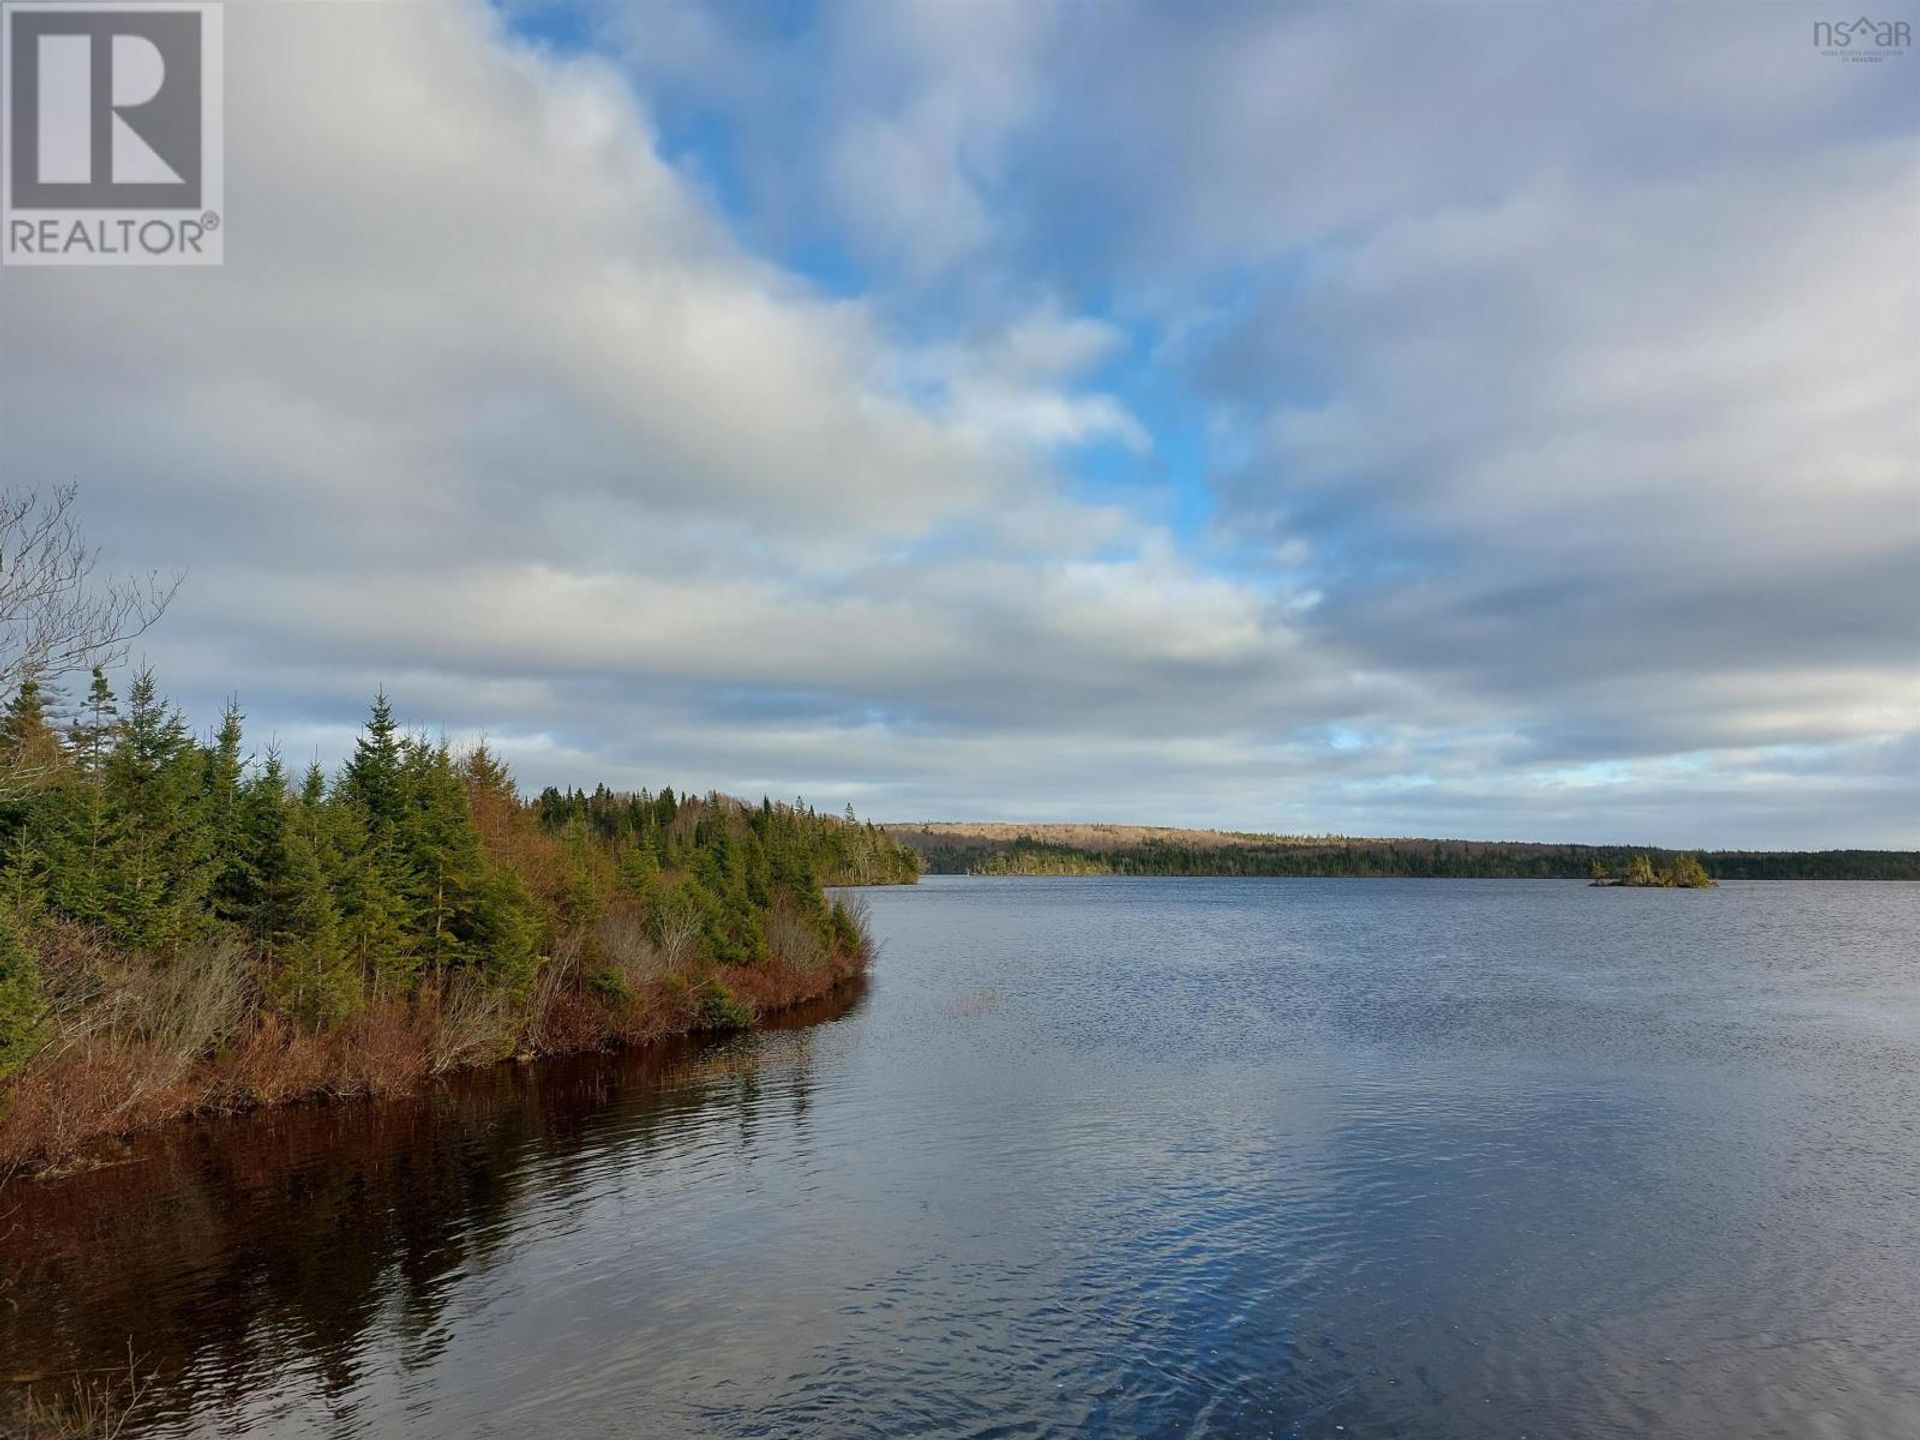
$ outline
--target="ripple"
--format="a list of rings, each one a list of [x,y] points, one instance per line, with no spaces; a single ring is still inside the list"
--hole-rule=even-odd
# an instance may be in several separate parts
[[[1920,1245],[1920,976],[1911,962],[1920,886],[1728,885],[1706,905],[1550,883],[1035,881],[935,882],[870,896],[886,957],[867,992],[825,1023],[667,1050],[498,1069],[403,1105],[314,1107],[173,1132],[136,1147],[138,1164],[24,1192],[0,1265],[20,1276],[0,1328],[8,1368],[51,1371],[123,1358],[129,1336],[160,1378],[132,1434],[368,1437],[642,1435],[793,1436],[1800,1436],[1920,1434]]]

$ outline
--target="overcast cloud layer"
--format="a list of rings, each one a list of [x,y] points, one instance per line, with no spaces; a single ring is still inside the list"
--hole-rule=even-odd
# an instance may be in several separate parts
[[[412,722],[462,738],[487,730],[527,783],[683,784],[791,796],[887,818],[1110,819],[1268,829],[1726,845],[1920,845],[1920,55],[1847,65],[1813,48],[1814,7],[870,4],[839,8],[474,4],[228,4],[226,265],[222,269],[0,271],[0,466],[8,486],[80,481],[87,520],[116,566],[190,572],[146,656],[200,724],[237,688],[258,743],[336,758],[378,684]]]

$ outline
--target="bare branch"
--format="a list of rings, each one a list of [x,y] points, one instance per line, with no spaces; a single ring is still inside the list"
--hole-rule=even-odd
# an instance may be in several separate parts
[[[87,543],[75,509],[77,487],[68,484],[45,496],[34,490],[0,490],[0,697],[16,691],[28,680],[48,687],[64,676],[96,666],[113,666],[125,659],[131,643],[156,623],[175,597],[183,577],[162,578],[157,572],[136,576],[95,578],[99,551]],[[41,785],[58,766],[58,745],[36,746],[16,736],[0,755],[0,798],[14,798]]]
[[[76,486],[68,484],[45,496],[34,490],[0,492],[0,691],[10,690],[28,677],[46,685],[72,672],[123,661],[131,643],[156,623],[176,595],[183,576],[164,578],[158,574],[94,579],[99,550],[88,545],[75,512]]]

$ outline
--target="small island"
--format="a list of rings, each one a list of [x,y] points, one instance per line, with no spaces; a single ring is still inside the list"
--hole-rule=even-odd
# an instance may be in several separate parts
[[[1666,888],[1715,888],[1718,883],[1708,872],[1694,853],[1682,853],[1676,856],[1671,868],[1655,869],[1648,855],[1641,853],[1633,856],[1623,875],[1611,874],[1599,860],[1594,860],[1591,871],[1591,885],[1605,887]]]

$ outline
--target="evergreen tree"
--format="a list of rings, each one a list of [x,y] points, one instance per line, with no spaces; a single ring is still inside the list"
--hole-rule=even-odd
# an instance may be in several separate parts
[[[89,693],[69,731],[69,748],[75,772],[81,779],[98,788],[104,785],[106,760],[117,740],[120,728],[118,704],[104,670],[97,666],[92,669]]]
[[[472,911],[484,881],[486,868],[478,832],[468,804],[466,788],[445,744],[408,743],[402,752],[403,792],[408,802],[398,830],[397,845],[405,860],[405,872],[414,884],[412,915],[422,936],[418,951],[423,962],[438,969],[468,960],[467,943],[472,937]]]
[[[258,902],[259,877],[255,869],[258,857],[249,844],[245,829],[248,816],[243,815],[246,761],[242,751],[244,717],[235,698],[228,699],[212,746],[203,752],[203,776],[200,800],[200,818],[212,873],[211,900],[214,916],[223,921],[246,922]]]
[[[203,766],[180,714],[159,699],[151,672],[141,672],[132,683],[122,732],[106,763],[109,844],[101,874],[101,919],[116,940],[136,949],[169,950],[206,932],[211,919],[207,903],[214,876],[199,802]]]
[[[278,757],[270,752],[267,767],[257,783],[264,822],[266,798],[278,788],[283,801],[277,830],[266,820],[260,833],[270,858],[262,863],[269,880],[260,921],[262,942],[277,964],[270,987],[273,1002],[300,1024],[318,1028],[342,1020],[358,1008],[362,995],[361,968],[349,951],[333,888],[345,865],[334,839],[342,812],[328,801],[324,774],[316,761],[306,772],[299,794],[288,799],[278,775]]]
[[[296,932],[288,839],[295,811],[278,751],[270,748],[262,768],[245,780],[237,797],[234,848],[237,868],[246,874],[250,885],[234,918],[243,922],[270,962]]]
[[[46,693],[31,675],[19,684],[0,719],[0,772],[9,778],[8,791],[24,795],[49,784],[65,767],[65,754],[49,720]]]
[[[0,906],[0,1080],[4,1080],[29,1059],[37,1047],[43,1021],[43,1009],[36,956],[22,938],[17,923],[9,907]]]
[[[598,918],[604,908],[595,886],[589,832],[582,818],[576,816],[568,821],[562,833],[567,868],[559,899],[560,914],[564,923],[583,926]]]
[[[380,995],[407,994],[422,962],[417,950],[418,926],[414,908],[422,894],[422,879],[414,872],[401,834],[408,808],[405,744],[400,738],[385,691],[377,693],[369,719],[336,788],[330,836],[336,860],[335,886],[345,927],[346,947]]]
[[[631,844],[621,852],[617,873],[621,888],[644,903],[656,897],[660,886],[661,874],[657,857],[649,844]]]
[[[389,997],[406,993],[419,967],[412,952],[413,926],[405,891],[392,882],[396,868],[389,848],[375,842],[364,814],[352,804],[337,799],[322,807],[330,887],[338,908],[343,947],[374,994]]]
[[[368,721],[356,743],[354,754],[345,767],[340,786],[342,797],[359,808],[372,831],[384,837],[398,824],[406,807],[402,772],[403,744],[385,690],[377,692]]]
[[[105,922],[104,872],[118,832],[108,790],[108,763],[122,735],[118,704],[103,669],[93,668],[88,696],[68,732],[70,763],[63,788],[41,810],[42,841],[48,856],[49,897],[58,910],[88,923]]]

